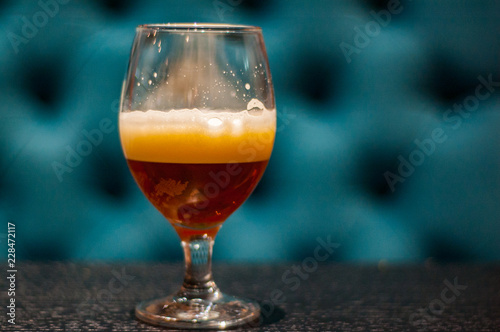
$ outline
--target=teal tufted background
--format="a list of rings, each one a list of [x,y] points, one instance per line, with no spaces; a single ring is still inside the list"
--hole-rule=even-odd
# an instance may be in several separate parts
[[[442,261],[458,260],[475,261],[500,260],[500,1],[413,1],[181,0],[106,1],[50,0],[0,0],[0,219],[4,241],[8,221],[16,223],[16,248],[19,259],[181,260],[178,236],[141,194],[128,171],[118,140],[117,121],[118,100],[136,25],[144,23],[179,22],[221,22],[257,25],[263,27],[276,93],[279,117],[276,144],[268,170],[252,197],[224,224],[215,245],[215,259],[246,261],[300,260],[311,255],[319,236],[340,245],[329,259],[341,261],[423,261],[430,257]]]

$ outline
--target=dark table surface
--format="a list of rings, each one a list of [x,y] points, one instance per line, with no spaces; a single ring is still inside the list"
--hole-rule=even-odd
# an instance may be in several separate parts
[[[252,331],[474,331],[500,331],[500,265],[445,265],[397,266],[385,265],[371,266],[327,264],[316,266],[310,261],[276,265],[236,265],[214,264],[214,274],[220,288],[225,292],[258,300],[263,308],[260,326],[243,328]],[[3,276],[0,280],[1,315],[0,324],[2,331],[163,331],[168,329],[148,325],[135,319],[132,308],[140,301],[163,296],[176,291],[181,282],[183,271],[182,264],[84,264],[62,263],[18,263],[15,283],[16,325],[9,324],[6,307],[11,299],[8,295],[7,268],[3,268]]]

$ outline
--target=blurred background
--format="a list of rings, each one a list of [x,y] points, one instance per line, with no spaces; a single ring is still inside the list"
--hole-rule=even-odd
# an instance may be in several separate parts
[[[178,236],[140,192],[129,172],[120,147],[117,125],[118,101],[136,26],[143,23],[204,22],[248,24],[262,26],[275,86],[278,111],[278,130],[275,148],[267,171],[253,195],[224,225],[216,241],[214,260],[261,262],[299,260],[312,255],[319,238],[339,244],[330,260],[364,262],[485,261],[500,260],[500,1],[405,1],[189,0],[177,1],[155,0],[88,0],[0,0],[0,221],[0,240],[5,243],[8,221],[16,224],[16,251],[18,260],[182,260]],[[107,128],[100,141],[90,142],[86,134],[102,128],[104,122]]]

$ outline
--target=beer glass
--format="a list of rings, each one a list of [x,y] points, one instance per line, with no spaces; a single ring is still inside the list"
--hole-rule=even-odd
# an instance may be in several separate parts
[[[128,69],[123,87],[119,120],[120,137],[123,151],[132,174],[143,193],[171,224],[180,238],[185,257],[185,276],[181,289],[171,296],[141,303],[136,307],[136,316],[145,322],[174,328],[223,329],[249,323],[259,318],[260,310],[256,302],[227,295],[221,292],[212,279],[211,258],[214,239],[222,224],[249,196],[261,178],[269,160],[274,142],[276,123],[274,94],[265,46],[260,28],[251,26],[194,23],[190,24],[172,24],[142,25],[137,27]]]

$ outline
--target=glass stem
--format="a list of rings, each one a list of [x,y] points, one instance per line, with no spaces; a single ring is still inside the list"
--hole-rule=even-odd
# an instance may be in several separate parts
[[[212,252],[214,241],[211,237],[205,236],[192,237],[189,241],[181,241],[185,257],[185,275],[183,285],[176,297],[188,300],[195,299],[199,299],[211,301],[217,300],[221,295],[213,279],[211,266]]]

